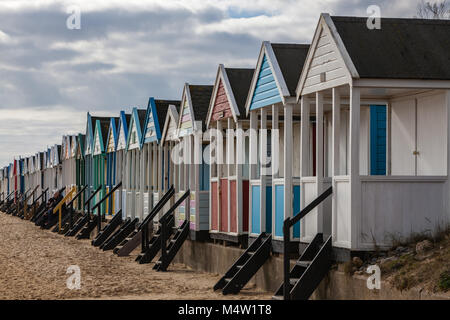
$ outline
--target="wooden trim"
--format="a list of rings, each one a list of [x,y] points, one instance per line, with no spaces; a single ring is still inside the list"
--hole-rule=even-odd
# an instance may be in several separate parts
[[[273,50],[272,46],[270,42],[265,41],[263,44],[265,48],[265,51],[267,55],[268,61],[271,66],[278,89],[280,91],[282,100],[284,105],[286,103],[285,98],[290,96],[290,94],[285,81],[276,57]]]
[[[365,78],[361,79],[357,79],[353,81],[353,86],[361,88],[393,88],[426,89],[450,89],[450,80],[431,80],[409,79],[380,79]]]
[[[445,182],[449,179],[448,178],[447,176],[360,176],[360,181],[363,182],[418,182]]]

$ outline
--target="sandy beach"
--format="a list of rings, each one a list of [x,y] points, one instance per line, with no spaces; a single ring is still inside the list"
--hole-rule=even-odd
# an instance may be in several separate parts
[[[0,212],[0,299],[173,299],[270,299],[271,294],[250,286],[243,289],[239,295],[224,296],[220,293],[212,290],[213,285],[220,279],[220,275],[194,271],[181,264],[175,264],[171,265],[168,272],[157,272],[152,269],[153,263],[145,265],[140,265],[134,261],[135,255],[127,257],[118,257],[110,251],[104,252],[92,246],[89,240],[77,240],[72,237],[66,237],[38,228],[32,223],[5,214]],[[67,268],[72,265],[79,266],[81,273],[81,289],[68,289],[66,283],[71,274],[67,274]]]

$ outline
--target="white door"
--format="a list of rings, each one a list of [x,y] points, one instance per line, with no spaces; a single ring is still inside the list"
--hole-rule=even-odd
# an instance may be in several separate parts
[[[446,165],[447,145],[447,132],[446,123],[447,117],[445,107],[445,94],[422,97],[417,99],[417,175],[447,175]]]
[[[415,163],[415,157],[413,153],[416,145],[415,136],[416,127],[415,120],[416,115],[415,106],[415,99],[393,102],[391,108],[391,175],[407,175],[411,176],[416,174]]]

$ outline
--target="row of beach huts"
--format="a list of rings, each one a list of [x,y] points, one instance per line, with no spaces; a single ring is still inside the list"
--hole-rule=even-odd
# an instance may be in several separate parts
[[[158,217],[189,189],[189,195],[173,212],[176,226],[188,219],[191,241],[225,240],[248,249],[262,234],[270,239],[270,251],[285,253],[288,238],[290,250],[300,250],[296,282],[291,283],[292,298],[301,287],[299,280],[308,269],[319,268],[310,262],[320,258],[320,249],[330,245],[333,259],[344,260],[359,252],[388,249],[396,240],[407,239],[418,233],[432,234],[446,227],[450,221],[450,21],[381,18],[381,29],[368,29],[366,18],[321,15],[311,44],[280,44],[263,41],[254,69],[233,68],[219,64],[214,82],[207,85],[185,84],[182,90],[181,100],[163,100],[152,96],[146,108],[132,107],[106,118],[87,113],[85,133],[63,136],[61,143],[29,157],[21,157],[0,171],[0,200],[18,190],[17,194],[36,189],[36,196],[48,188],[49,194],[66,186],[66,191],[87,186],[85,200],[97,188],[102,189],[93,200],[94,205],[120,182],[123,184],[99,207],[103,215],[116,215],[143,221],[170,188],[174,186],[175,194]],[[311,258],[302,260],[312,243],[318,244]]]

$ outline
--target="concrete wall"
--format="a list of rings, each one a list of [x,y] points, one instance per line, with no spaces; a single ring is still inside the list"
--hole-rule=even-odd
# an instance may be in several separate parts
[[[317,290],[313,294],[311,299],[376,300],[402,300],[449,299],[450,296],[442,294],[442,295],[429,294],[418,289],[413,289],[406,292],[402,292],[390,287],[387,283],[382,282],[380,290],[369,290],[367,287],[367,277],[362,275],[349,276],[342,271],[338,270],[331,270],[327,276],[321,283]],[[233,263],[234,263],[245,250],[234,247],[228,247],[211,243],[186,240],[177,256],[174,262],[183,263],[195,270],[203,271],[219,275],[223,275]],[[273,254],[270,258],[250,281],[248,285],[256,285],[257,288],[274,293],[282,283],[283,273],[283,260],[281,255]],[[295,262],[291,260],[292,265]]]

